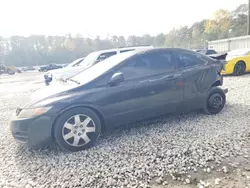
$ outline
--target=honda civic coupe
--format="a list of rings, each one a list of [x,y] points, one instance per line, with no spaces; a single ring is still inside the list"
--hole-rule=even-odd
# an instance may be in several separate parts
[[[29,103],[16,109],[12,119],[10,127],[13,136],[18,142],[25,143],[28,147],[35,148],[43,147],[54,140],[61,148],[70,151],[79,151],[91,147],[98,138],[102,131],[118,126],[159,116],[170,113],[177,113],[198,110],[202,110],[208,114],[217,114],[222,110],[226,102],[226,97],[227,89],[222,89],[223,79],[220,73],[223,68],[223,63],[204,55],[189,50],[170,48],[156,48],[146,50],[125,52],[109,58],[70,78],[63,81],[52,84],[37,91],[32,95]]]

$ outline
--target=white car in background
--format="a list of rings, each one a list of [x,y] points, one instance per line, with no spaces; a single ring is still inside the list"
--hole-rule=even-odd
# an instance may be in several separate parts
[[[52,81],[52,77],[64,77],[68,75],[70,75],[76,71],[79,67],[82,62],[83,62],[84,58],[81,58],[77,59],[67,65],[61,69],[53,70],[52,70],[48,72],[44,75],[45,82],[47,85]]]
[[[153,46],[135,46],[133,47],[127,47],[112,49],[105,50],[93,52],[88,55],[83,59],[83,58],[78,59],[71,63],[67,66],[66,67],[59,70],[57,70],[51,71],[45,74],[44,77],[46,85],[48,85],[52,81],[58,81],[65,80],[73,76],[98,63],[112,56],[117,54],[135,50],[139,49],[140,50],[154,48]]]

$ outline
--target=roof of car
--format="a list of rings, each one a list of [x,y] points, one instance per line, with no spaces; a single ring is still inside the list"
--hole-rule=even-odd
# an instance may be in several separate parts
[[[117,48],[105,50],[97,51],[91,53],[94,53],[100,55],[100,54],[114,51],[129,49],[135,49],[136,47],[136,50],[138,53],[143,53],[144,51],[144,53],[156,51],[166,51],[164,50],[175,51],[190,52],[194,52],[194,51],[186,49],[180,48],[172,48],[160,47],[144,46],[139,46],[135,47],[131,47]],[[134,53],[137,54],[136,52]]]
[[[115,48],[103,50],[92,52],[95,53],[103,53],[115,51],[127,50],[132,49],[150,49],[155,48],[153,46],[149,46],[145,45],[146,46],[133,46],[125,47]]]
[[[159,47],[154,47],[156,48],[149,49],[145,49],[142,51],[148,52],[163,51],[169,50],[170,51],[179,51],[186,52],[190,52],[194,53],[194,51],[186,49],[180,48],[173,48]]]

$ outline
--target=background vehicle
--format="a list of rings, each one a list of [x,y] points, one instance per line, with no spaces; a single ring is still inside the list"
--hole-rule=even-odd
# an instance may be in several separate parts
[[[78,59],[77,59],[67,65],[61,69],[59,70],[54,70],[47,72],[44,76],[45,81],[46,85],[50,85],[49,84],[52,80],[53,75],[60,74],[62,76],[66,74],[66,75],[70,73],[66,73],[70,71],[70,70],[73,71],[79,69],[80,64],[83,62],[84,58],[80,58]]]
[[[62,68],[62,66],[54,64],[48,64],[50,65],[40,67],[38,71],[41,72],[45,72],[51,70]]]
[[[226,60],[227,62],[225,66],[225,70],[221,71],[223,75],[232,74],[236,76],[238,76],[242,75],[246,72],[250,72],[250,49],[248,48],[242,48],[244,49],[239,49],[230,51],[227,53]]]
[[[223,108],[226,101],[225,91],[218,87],[222,85],[223,79],[220,73],[223,65],[212,59],[204,55],[187,50],[162,48],[162,49],[139,50],[116,55],[87,69],[83,72],[67,80],[63,83],[55,82],[55,87],[48,86],[33,95],[32,102],[25,106],[17,109],[15,118],[11,123],[11,130],[13,135],[18,141],[26,143],[31,147],[39,147],[50,141],[52,134],[59,145],[64,149],[71,151],[77,151],[91,147],[94,143],[102,130],[113,127],[169,113],[176,113],[202,109],[208,114],[218,114]]]
[[[146,49],[150,49],[155,47],[151,46],[135,46],[133,47],[125,47],[121,48],[104,50],[100,51],[93,52],[89,54],[86,58],[79,63],[78,66],[69,66],[64,68],[66,69],[62,69],[57,71],[50,72],[44,76],[45,81],[46,85],[50,85],[49,84],[53,79],[57,80],[66,79],[71,77],[98,63],[112,56],[117,54],[135,50]]]
[[[195,51],[205,55],[217,54],[217,52],[215,50],[211,49],[203,50],[205,49],[195,49],[197,50],[193,50]]]
[[[22,68],[22,71],[31,71],[36,70],[33,66],[30,66]]]
[[[5,74],[14,75],[16,73],[21,73],[21,70],[13,66],[5,66],[4,64],[0,64],[0,74],[4,74],[5,72]]]

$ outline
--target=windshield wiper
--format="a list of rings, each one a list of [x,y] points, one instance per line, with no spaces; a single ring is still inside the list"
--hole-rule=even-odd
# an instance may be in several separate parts
[[[80,82],[71,78],[67,78],[69,79],[65,79],[71,81],[79,85],[80,83]]]
[[[80,82],[71,78],[69,78],[61,80],[64,82],[71,81],[79,85],[80,83]]]

